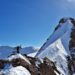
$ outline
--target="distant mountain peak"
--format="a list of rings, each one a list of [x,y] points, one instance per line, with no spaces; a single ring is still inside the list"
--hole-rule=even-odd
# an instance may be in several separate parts
[[[16,52],[16,50],[17,52],[16,47],[4,46],[0,46],[0,58],[3,59],[4,59],[13,54],[14,54],[18,53]],[[37,51],[37,49],[31,46],[28,47],[20,48],[20,53],[23,54],[28,54],[26,55],[33,53]]]

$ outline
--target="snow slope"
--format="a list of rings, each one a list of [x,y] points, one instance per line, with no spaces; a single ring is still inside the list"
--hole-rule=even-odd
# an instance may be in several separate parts
[[[50,45],[54,42],[59,39],[61,39],[61,41],[62,41],[64,46],[67,51],[69,50],[68,47],[70,38],[71,30],[73,26],[70,20],[68,18],[67,21],[64,23],[60,23],[60,27],[55,31],[53,33],[44,44],[40,49],[36,56],[37,56]],[[67,40],[69,41],[64,41]]]
[[[73,25],[70,19],[68,18],[64,18],[64,20],[67,20],[63,23],[59,23],[59,28],[55,31],[53,33],[47,40],[44,44],[40,49],[36,55],[36,57],[37,57],[42,60],[44,57],[47,57],[51,60],[57,63],[56,64],[56,65],[58,69],[61,73],[61,74],[68,75],[70,75],[68,73],[68,69],[66,56],[69,55],[70,56],[69,46],[69,42],[71,38],[70,38],[72,27],[73,29]]]
[[[67,51],[66,53],[65,49],[62,44],[62,43],[60,39],[58,40],[52,44],[48,47],[47,46],[46,50],[42,51],[39,55],[38,58],[42,59],[41,60],[46,57],[55,62],[56,62],[57,69],[63,74],[66,75],[68,75],[68,70],[66,57],[67,55]]]
[[[0,69],[0,75],[32,75],[30,73],[25,67],[21,66],[13,67],[12,64],[6,63],[5,65],[4,63],[4,68],[2,69]],[[21,59],[22,59],[30,65],[31,65],[31,64],[27,57],[24,56],[20,54],[17,54],[13,55],[9,56],[11,57],[6,58],[6,60],[11,61],[14,59],[20,58]]]
[[[1,72],[0,75],[3,73],[5,75],[31,75],[29,71],[25,68],[21,66],[17,66],[19,67],[11,67],[10,69],[6,69]]]

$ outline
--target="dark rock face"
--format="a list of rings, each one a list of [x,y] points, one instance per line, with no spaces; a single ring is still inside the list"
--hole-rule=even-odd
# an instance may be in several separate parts
[[[59,23],[56,27],[54,31],[55,31],[60,27],[61,27],[60,23],[62,23],[62,24],[66,22],[68,20],[66,19],[70,19],[70,18],[64,18],[60,19]],[[73,19],[71,17],[72,21]]]
[[[10,63],[10,61],[6,60],[4,60],[0,59],[0,69],[2,69],[6,66],[4,65],[8,63],[9,65]]]
[[[75,28],[73,28],[71,33],[71,37],[70,35],[71,39],[69,43],[69,49],[73,59],[75,59]]]
[[[37,75],[38,73],[37,67],[31,64],[28,64],[25,60],[18,58],[17,59],[13,59],[11,63],[13,67],[20,66],[22,66],[26,68],[30,71],[32,75]]]
[[[71,56],[71,59],[69,56],[68,61],[68,67],[70,75],[74,75],[73,74],[75,71],[75,19],[71,18],[70,17],[71,22],[73,25],[73,27],[71,33],[71,37],[70,35],[71,38],[69,42],[69,48]]]
[[[53,71],[56,71],[59,75],[60,73],[57,69],[54,62],[50,61],[48,58],[44,58],[43,64],[42,62],[39,66],[39,69],[40,75],[55,75],[57,74]]]
[[[75,19],[71,18],[70,19],[71,21],[74,26],[75,26]]]
[[[0,62],[0,69],[3,69],[4,68],[4,64],[1,60]]]
[[[67,19],[63,18],[61,19],[60,19],[59,23],[65,23]]]
[[[29,64],[24,60],[20,58],[16,58],[18,59],[13,59],[11,62],[11,63],[13,67],[20,66],[27,67]]]
[[[74,72],[75,74],[75,60],[70,58],[71,57],[67,57],[67,58],[68,63],[67,61],[68,65],[69,74],[72,75],[73,75]]]

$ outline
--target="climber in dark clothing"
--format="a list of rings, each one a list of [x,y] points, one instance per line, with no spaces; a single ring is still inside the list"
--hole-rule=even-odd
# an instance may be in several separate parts
[[[17,46],[16,49],[17,53],[20,53],[21,46]]]

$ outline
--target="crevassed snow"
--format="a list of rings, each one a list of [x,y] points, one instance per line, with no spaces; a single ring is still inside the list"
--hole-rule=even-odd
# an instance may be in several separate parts
[[[13,67],[9,69],[7,69],[4,71],[1,72],[5,74],[3,75],[31,75],[29,71],[25,68],[21,66],[17,66],[19,67]]]

